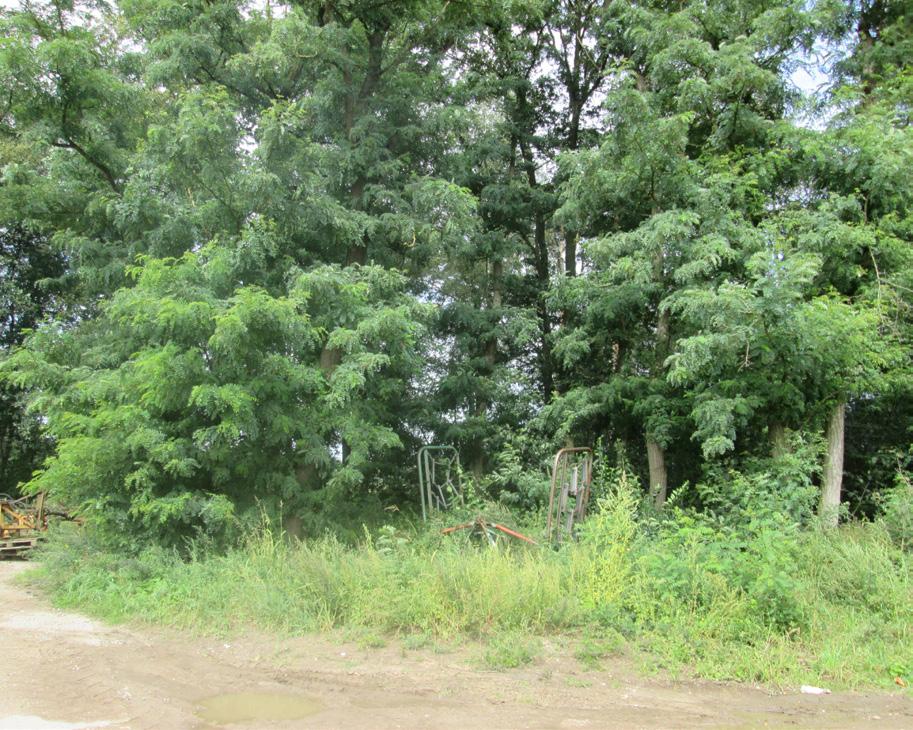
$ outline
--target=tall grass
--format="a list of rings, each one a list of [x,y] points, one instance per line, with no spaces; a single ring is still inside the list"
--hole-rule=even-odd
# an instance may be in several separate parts
[[[61,534],[49,544],[38,577],[62,606],[75,607],[114,621],[139,620],[219,633],[252,627],[286,635],[335,628],[362,628],[397,636],[478,637],[497,647],[518,638],[563,633],[584,644],[579,655],[598,654],[600,636],[611,636],[651,665],[716,679],[735,679],[785,685],[816,683],[836,687],[896,687],[895,680],[913,681],[913,568],[910,557],[883,523],[855,524],[836,530],[802,529],[787,519],[760,510],[738,527],[673,508],[662,521],[642,516],[631,488],[622,484],[603,500],[578,541],[561,549],[475,546],[463,538],[443,537],[436,530],[407,531],[386,527],[351,545],[330,537],[290,544],[268,529],[258,530],[242,545],[222,555],[198,548],[189,557],[157,549],[128,558],[97,548],[84,534]]]
[[[546,632],[582,625],[583,616],[574,594],[574,573],[570,553],[519,551],[468,548],[459,543],[419,541],[388,547],[369,539],[356,546],[344,545],[332,537],[291,545],[265,529],[251,536],[244,545],[223,555],[198,554],[188,560],[162,550],[149,550],[134,558],[124,558],[92,547],[82,538],[58,536],[48,547],[38,579],[53,590],[59,605],[78,607],[113,621],[136,619],[216,631],[252,626],[282,632],[300,633],[337,627],[370,627],[393,633],[426,632],[447,637],[461,635],[482,636],[503,631]]]

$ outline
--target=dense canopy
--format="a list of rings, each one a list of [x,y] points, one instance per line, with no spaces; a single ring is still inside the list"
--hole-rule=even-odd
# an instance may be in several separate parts
[[[0,15],[0,491],[46,490],[114,535],[173,542],[200,531],[217,538],[264,511],[299,531],[318,530],[324,515],[418,508],[414,455],[423,443],[455,444],[479,493],[525,507],[541,507],[548,456],[563,444],[600,445],[604,460],[630,464],[659,507],[669,498],[702,502],[694,483],[739,472],[773,473],[777,490],[814,483],[826,518],[836,521],[838,505],[865,516],[911,461],[913,373],[909,344],[913,295],[913,19],[904,0],[493,0],[297,1],[62,0],[20,3]]]

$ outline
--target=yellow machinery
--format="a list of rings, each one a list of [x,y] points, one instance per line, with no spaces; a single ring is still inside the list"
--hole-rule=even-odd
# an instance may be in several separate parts
[[[7,495],[0,495],[0,558],[18,555],[35,547],[47,529],[47,514],[45,508],[45,493],[41,492],[35,498],[27,497],[13,499]]]

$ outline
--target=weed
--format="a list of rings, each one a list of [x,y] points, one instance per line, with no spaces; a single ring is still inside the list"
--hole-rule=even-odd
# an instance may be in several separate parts
[[[493,638],[484,649],[482,657],[484,665],[488,668],[499,670],[514,668],[529,664],[538,656],[542,649],[541,641],[537,638],[513,633],[507,633]]]
[[[564,682],[569,687],[574,687],[587,688],[592,686],[592,681],[584,678],[572,676],[566,676]]]
[[[584,667],[593,668],[624,649],[640,662],[675,673],[782,685],[823,684],[832,687],[895,687],[895,677],[908,682],[911,664],[908,647],[913,645],[913,556],[892,523],[855,523],[833,531],[801,526],[794,520],[753,505],[758,485],[742,484],[740,495],[725,502],[742,522],[721,519],[672,504],[662,516],[644,516],[622,478],[608,488],[578,540],[557,550],[482,546],[442,537],[437,529],[379,529],[356,544],[344,544],[331,536],[292,544],[265,528],[251,534],[241,546],[220,554],[192,547],[182,554],[155,548],[129,557],[104,551],[80,530],[62,530],[51,536],[40,567],[30,578],[51,591],[58,606],[76,607],[111,621],[138,620],[218,634],[250,627],[288,635],[341,628],[362,646],[379,646],[391,636],[403,636],[404,651],[426,647],[440,653],[469,638],[481,642],[484,665],[500,669],[526,665],[543,650],[538,635],[559,643],[578,636],[575,655]]]
[[[901,549],[910,549],[913,545],[913,483],[908,475],[901,472],[897,477],[896,486],[880,499],[883,513],[882,521],[891,537]]]
[[[430,635],[423,633],[411,634],[404,637],[401,642],[403,649],[413,651],[422,649],[428,647],[433,643]]]
[[[357,641],[359,647],[365,649],[374,649],[386,647],[387,642],[384,638],[373,632],[365,632]]]
[[[624,649],[626,642],[623,636],[616,631],[609,629],[600,636],[589,637],[582,639],[574,651],[575,658],[588,670],[598,670],[602,668],[602,659],[620,654]]]

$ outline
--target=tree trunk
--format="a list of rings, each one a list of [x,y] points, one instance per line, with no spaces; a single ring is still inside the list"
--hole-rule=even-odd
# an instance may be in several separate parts
[[[650,492],[657,507],[662,507],[666,501],[668,486],[668,480],[664,448],[648,435],[646,441],[649,471]],[[656,323],[653,372],[652,377],[661,381],[665,376],[665,360],[668,354],[670,341],[671,317],[669,310],[660,308],[659,302]],[[657,253],[653,261],[654,273],[654,281],[660,284],[663,280],[664,264],[664,253],[661,248]],[[654,207],[654,214],[658,211]]]
[[[335,370],[341,362],[342,357],[342,353],[339,349],[333,348],[328,345],[323,346],[320,356],[319,365],[325,376],[328,380],[332,376]]]
[[[831,412],[826,429],[827,451],[825,459],[823,479],[819,513],[826,525],[834,527],[838,524],[844,460],[845,402],[841,401],[834,406]]]
[[[365,265],[367,258],[367,245],[363,243],[361,244],[354,244],[349,247],[347,251],[346,263],[346,267],[358,265],[361,266]]]
[[[502,305],[502,291],[503,264],[500,260],[496,260],[491,263],[490,276],[490,284],[491,296],[489,304],[489,310],[495,312],[497,317]],[[493,375],[497,364],[498,344],[496,333],[492,332],[486,340],[484,347],[485,376],[489,377]],[[481,440],[477,446],[477,450],[472,462],[471,470],[477,483],[481,481],[487,460]],[[480,397],[476,404],[476,415],[479,419],[486,417],[490,403],[486,398]]]
[[[546,297],[550,285],[549,276],[549,254],[546,238],[546,226],[545,217],[540,211],[535,218],[535,235],[534,239],[537,283],[537,311],[541,345],[539,356],[539,371],[541,380],[543,396],[543,402],[547,404],[551,402],[555,387],[554,383],[555,367],[551,346],[552,323]]]
[[[294,475],[301,491],[311,491],[321,488],[320,475],[317,468],[313,464],[301,461],[294,468]],[[283,530],[289,538],[302,539],[304,536],[303,521],[299,513],[291,511],[282,517]]]
[[[577,90],[573,88],[569,90],[571,114],[567,144],[567,150],[576,151],[579,145],[579,132],[583,103]],[[578,235],[576,231],[567,231],[565,235],[565,275],[571,277],[575,276],[577,272]]]
[[[303,521],[300,515],[295,514],[284,517],[283,522],[283,528],[288,538],[292,538],[295,540],[301,540],[304,536]]]
[[[554,390],[554,382],[551,343],[551,323],[544,292],[539,295],[537,305],[537,312],[541,346],[538,355],[540,380],[543,398],[543,402],[547,404],[551,402]]]
[[[877,1],[867,4],[863,3],[856,31],[857,37],[857,48],[855,56],[862,56],[863,63],[859,73],[863,96],[862,102],[865,106],[871,102],[877,82],[876,68],[871,55],[876,39],[881,35],[886,18],[885,3]]]
[[[786,428],[781,422],[771,422],[768,427],[768,435],[771,451],[771,457],[778,458],[784,456],[789,452],[789,446]]]
[[[485,453],[480,449],[473,459],[470,471],[474,482],[476,486],[480,485],[484,474],[485,460]]]
[[[649,472],[649,490],[656,506],[661,508],[666,501],[668,484],[668,479],[664,449],[658,442],[647,436],[646,442]]]
[[[578,237],[576,232],[568,232],[565,236],[565,275],[571,277],[576,276],[577,248]]]
[[[9,492],[13,493],[11,480],[7,474],[7,470],[10,459],[15,430],[9,421],[2,427],[0,427],[0,484]],[[10,413],[8,418],[12,418],[12,410],[13,408],[11,400],[9,403],[0,401],[0,405],[10,405]]]
[[[541,349],[539,354],[541,378],[544,402],[550,403],[554,390],[555,364],[552,357],[550,340],[551,334],[551,323],[545,296],[550,287],[549,274],[549,253],[546,237],[546,215],[540,210],[535,213],[534,238],[534,251],[537,282],[537,309],[541,342]],[[531,147],[518,137],[515,142],[522,158],[528,184],[531,190],[537,190],[539,186],[536,175],[536,165]],[[525,115],[528,106],[525,94],[520,92],[518,96],[519,107]]]
[[[365,235],[361,241],[351,243],[347,251],[345,266],[364,265],[367,259],[367,238]],[[349,192],[351,205],[353,210],[360,211],[364,209],[363,202],[363,197],[365,188],[367,181],[363,176],[359,176],[354,182]]]

